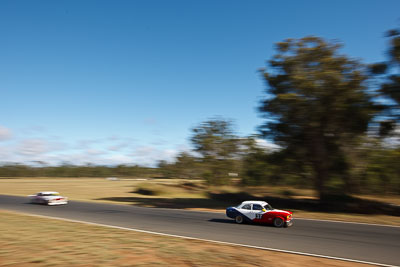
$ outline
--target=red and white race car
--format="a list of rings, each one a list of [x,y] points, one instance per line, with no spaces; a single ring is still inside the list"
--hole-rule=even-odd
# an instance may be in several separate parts
[[[274,209],[267,202],[263,201],[245,201],[236,207],[228,207],[226,210],[226,215],[230,218],[235,219],[236,223],[251,222],[272,224],[276,227],[287,227],[293,225],[292,215],[293,213],[289,211]]]
[[[30,203],[42,204],[49,205],[58,205],[67,204],[68,202],[68,198],[66,197],[60,196],[59,192],[50,191],[47,191],[43,192],[39,192],[35,195],[30,195],[28,196]]]

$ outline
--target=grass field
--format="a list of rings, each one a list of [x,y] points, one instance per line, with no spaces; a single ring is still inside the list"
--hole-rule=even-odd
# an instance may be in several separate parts
[[[7,211],[0,211],[0,266],[11,266],[15,267],[32,266],[71,266],[92,267],[113,266],[269,266],[339,266],[346,267],[367,266],[363,264],[304,256],[226,245],[222,245],[203,241],[189,240],[110,228],[24,215]]]
[[[91,201],[144,206],[149,207],[190,209],[195,210],[209,210],[223,212],[226,206],[238,204],[239,198],[262,198],[266,195],[269,202],[274,206],[285,209],[289,209],[295,212],[295,217],[349,221],[381,224],[400,225],[400,216],[392,216],[381,214],[358,214],[339,212],[322,212],[303,208],[301,202],[293,208],[288,208],[285,204],[288,200],[292,202],[316,199],[313,190],[307,189],[297,189],[286,187],[245,187],[241,188],[229,186],[221,187],[207,187],[200,181],[191,181],[175,179],[122,179],[114,181],[101,178],[15,178],[11,179],[0,178],[0,194],[6,194],[24,196],[45,190],[57,191],[73,200]],[[400,204],[400,197],[388,196],[357,196],[360,198],[370,200],[377,200],[398,205]],[[243,192],[252,192],[251,195],[243,195]]]

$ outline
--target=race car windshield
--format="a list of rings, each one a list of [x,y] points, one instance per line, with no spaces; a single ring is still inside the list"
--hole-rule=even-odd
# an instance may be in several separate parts
[[[270,204],[266,204],[265,206],[264,204],[264,209],[269,210],[273,210],[272,206]]]

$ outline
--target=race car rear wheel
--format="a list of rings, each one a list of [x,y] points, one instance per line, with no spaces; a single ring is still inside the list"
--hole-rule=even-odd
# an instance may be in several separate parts
[[[279,228],[283,226],[284,225],[284,221],[283,219],[278,217],[279,218],[275,218],[273,222],[273,224],[274,226]]]
[[[243,216],[239,215],[235,217],[235,222],[239,224],[241,224],[245,221],[244,220]]]

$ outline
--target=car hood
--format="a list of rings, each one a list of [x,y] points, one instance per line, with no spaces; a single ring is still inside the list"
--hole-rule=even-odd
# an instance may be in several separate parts
[[[288,215],[292,214],[292,212],[283,210],[275,209],[268,212],[275,213],[287,216]]]

